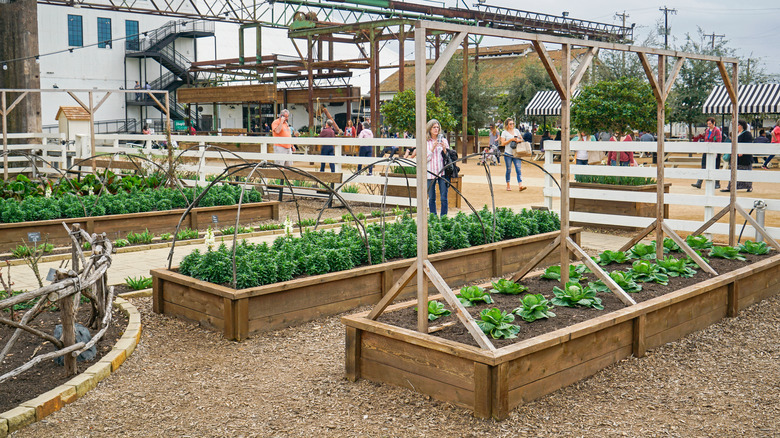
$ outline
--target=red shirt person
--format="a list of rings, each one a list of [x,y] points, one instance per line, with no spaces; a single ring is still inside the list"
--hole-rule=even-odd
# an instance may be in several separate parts
[[[712,117],[707,118],[707,129],[704,134],[703,142],[715,142],[719,143],[722,142],[722,132],[716,125],[716,120]],[[717,153],[715,161],[715,169],[719,169],[720,165],[721,155]],[[706,153],[702,154],[701,168],[706,169]],[[702,181],[700,178],[696,183],[690,184],[696,188],[701,188]],[[715,187],[716,189],[720,188],[720,182],[716,180]]]

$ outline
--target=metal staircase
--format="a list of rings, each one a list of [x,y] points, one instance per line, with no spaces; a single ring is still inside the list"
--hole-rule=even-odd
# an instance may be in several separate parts
[[[169,103],[172,119],[184,119],[188,117],[186,107],[177,103],[175,90],[186,84],[195,82],[195,76],[187,72],[192,62],[174,49],[176,39],[184,37],[195,38],[214,35],[214,23],[209,21],[197,21],[180,20],[176,21],[170,21],[161,27],[152,31],[144,32],[144,36],[137,45],[126,48],[125,58],[138,58],[153,59],[169,71],[149,83],[152,90],[163,90],[169,92]],[[126,94],[126,101],[128,105],[143,106],[155,105],[154,100],[144,94],[140,99],[134,94]],[[196,113],[192,115],[192,120],[197,125],[199,121]]]

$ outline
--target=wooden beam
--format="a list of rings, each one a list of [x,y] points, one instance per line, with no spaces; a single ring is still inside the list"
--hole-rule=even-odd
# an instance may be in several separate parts
[[[10,113],[20,102],[29,92],[25,91],[13,101],[9,107],[5,110],[5,115],[10,114]]]
[[[766,240],[769,244],[777,250],[780,251],[780,244],[775,239],[770,236],[768,232],[753,219],[740,205],[735,203],[735,207],[737,212],[744,216],[748,223],[756,229]]]
[[[402,275],[399,279],[387,292],[366,317],[372,320],[376,320],[381,315],[388,305],[390,305],[398,295],[408,284],[416,273],[417,271],[417,265],[413,263]]]
[[[677,76],[686,59],[685,57],[678,57],[673,69],[668,76],[666,85],[664,91],[664,102],[667,99],[673,86]]]
[[[524,266],[511,278],[512,281],[517,282],[533,269],[545,258],[549,255],[557,248],[560,243],[561,239],[561,235],[558,235],[549,245],[539,252]]]
[[[67,95],[68,94],[84,109],[89,113],[91,111],[90,107],[85,104],[77,97],[71,91],[67,91]]]
[[[428,256],[427,197],[427,187],[424,187],[424,182],[427,186],[426,166],[427,162],[426,133],[426,121],[424,116],[427,112],[427,92],[419,92],[430,88],[427,83],[426,71],[427,61],[425,54],[426,42],[426,29],[417,22],[414,33],[415,40],[415,91],[415,110],[420,116],[415,118],[415,135],[417,151],[416,165],[417,249],[417,258],[415,262],[417,267],[417,295],[418,309],[417,328],[419,332],[428,334],[428,314],[427,310],[428,294],[428,282],[424,273],[424,264]]]
[[[425,87],[423,95],[425,95],[433,86],[435,82],[446,66],[449,61],[468,34],[465,32],[461,32],[454,36],[443,53],[442,53],[426,76]]]
[[[663,103],[664,100],[663,91],[659,85],[659,83],[656,79],[653,71],[646,54],[644,53],[637,53],[647,78],[650,83],[652,89],[657,102]],[[660,133],[658,135],[660,136],[664,133]]]
[[[727,206],[721,210],[717,213],[709,220],[692,233],[692,235],[699,235],[708,229],[727,213],[729,212],[729,206]]]
[[[737,149],[739,112],[738,103],[738,63],[732,64],[732,86],[734,93],[729,95],[732,96],[732,113],[730,175],[729,237],[729,246],[736,246],[736,214],[737,160],[738,154]]]
[[[108,91],[103,97],[95,106],[92,110],[96,112],[100,107],[112,93],[112,92]]]
[[[573,75],[571,81],[571,85],[570,89],[576,89],[583,77],[588,68],[592,63],[592,61],[599,51],[599,49],[597,48],[590,47],[584,56],[581,60],[579,65],[577,69]]]
[[[715,275],[719,274],[697,254],[688,244],[685,240],[684,240],[664,222],[660,225],[663,227],[663,231],[692,259],[700,268],[709,273]]]
[[[722,79],[732,102],[737,102],[737,91],[734,86],[732,82],[726,69],[724,61],[717,61],[716,63]]]
[[[481,347],[492,351],[496,350],[495,346],[490,341],[468,312],[430,262],[429,260],[424,260],[424,272],[455,312],[456,317],[462,322],[467,330],[475,340]]]
[[[661,99],[657,101],[657,146],[656,157],[664,157],[664,148],[665,104],[666,96],[665,92],[666,68],[666,57],[662,55],[658,55],[658,78],[657,83],[658,89]],[[656,224],[664,222],[665,195],[664,191],[665,181],[665,167],[662,160],[656,167],[656,193],[657,197],[656,204]],[[663,259],[663,242],[664,238],[663,227],[656,227],[656,259]]]
[[[566,240],[566,245],[599,279],[603,281],[608,288],[626,305],[634,305],[636,303],[600,266],[596,263],[568,236]]]
[[[560,247],[561,285],[563,288],[569,279],[569,250],[565,242],[569,237],[570,222],[569,218],[570,192],[570,165],[569,158],[570,147],[571,97],[571,85],[569,76],[571,56],[571,44],[563,44],[561,48],[561,77],[566,79],[561,84],[563,88],[559,92],[561,99],[561,132],[565,134],[561,139],[561,174],[560,223],[561,243]],[[549,62],[549,56],[544,52],[547,57]]]
[[[560,74],[556,70],[552,60],[550,57],[543,44],[538,41],[531,41],[543,65],[547,71],[554,86],[560,95],[562,96],[565,94],[563,81]],[[568,72],[565,73],[568,79]]]
[[[653,231],[654,231],[657,225],[657,220],[654,220],[651,224],[641,231],[629,241],[618,250],[623,252],[627,251],[640,241],[646,236]]]

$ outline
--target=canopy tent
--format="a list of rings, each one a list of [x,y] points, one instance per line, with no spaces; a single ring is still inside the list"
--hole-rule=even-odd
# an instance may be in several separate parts
[[[537,92],[526,107],[525,112],[526,115],[539,116],[560,116],[561,110],[561,99],[559,93],[554,90],[550,90],[546,91],[541,91]],[[572,94],[572,99],[576,98],[579,94],[581,90],[575,90]]]
[[[780,84],[753,84],[738,86],[738,97],[739,105],[738,110],[739,114],[755,114],[780,113]],[[731,101],[725,86],[716,86],[712,91],[704,103],[702,109],[703,114],[731,114]]]

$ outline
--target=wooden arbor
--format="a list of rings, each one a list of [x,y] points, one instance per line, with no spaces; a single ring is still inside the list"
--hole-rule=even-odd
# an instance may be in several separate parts
[[[676,76],[686,59],[709,61],[717,64],[731,96],[734,132],[737,124],[737,86],[738,59],[703,55],[660,49],[552,36],[491,28],[425,21],[415,23],[415,48],[416,90],[429,90],[458,46],[469,33],[485,36],[526,40],[534,45],[562,101],[561,116],[563,132],[570,132],[572,91],[581,80],[588,66],[599,50],[605,49],[636,53],[640,58],[655,94],[658,106],[658,157],[664,157],[664,106]],[[418,332],[427,333],[427,284],[428,278],[452,307],[479,345],[490,350],[494,348],[456,298],[454,294],[427,260],[427,224],[425,179],[426,147],[426,121],[419,116],[416,121],[417,150],[418,254],[416,261],[368,316],[375,320],[416,273],[418,301]],[[637,304],[569,237],[569,161],[564,159],[561,163],[561,228],[559,237],[514,276],[513,281],[522,278],[542,260],[557,249],[560,251],[561,283],[565,284],[569,279],[569,256],[571,252],[584,263],[627,305]],[[656,231],[657,257],[663,257],[663,235],[668,235],[704,270],[715,273],[664,221],[664,169],[662,163],[657,169],[657,214],[655,222],[641,232],[627,245],[626,249],[652,232]],[[704,231],[726,213],[730,213],[730,245],[735,243],[735,215],[737,211],[744,215],[775,248],[780,247],[736,202],[736,166],[737,144],[735,136],[732,140],[731,194],[730,205],[701,227],[698,232]],[[425,70],[425,37],[430,32],[442,32],[455,34],[442,56],[426,75]],[[557,72],[543,44],[561,44],[563,56],[561,72]],[[585,47],[589,50],[576,70],[571,74],[571,50],[573,46]],[[425,92],[417,92],[416,114],[426,114]],[[564,158],[570,154],[570,140],[568,135],[562,135],[561,153]],[[675,66],[667,77],[666,57],[677,58]],[[653,72],[648,56],[658,56],[657,77]],[[732,78],[727,73],[726,64],[732,64]]]

